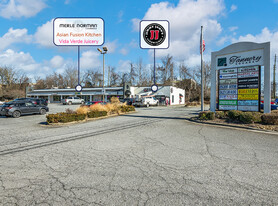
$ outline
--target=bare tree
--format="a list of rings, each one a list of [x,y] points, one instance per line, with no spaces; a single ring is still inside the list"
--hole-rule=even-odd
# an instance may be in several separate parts
[[[168,84],[168,85],[173,83],[174,79],[174,66],[173,57],[168,55],[166,57],[162,58],[162,66],[160,66],[157,68],[159,72],[159,75],[161,83],[164,85]]]
[[[179,68],[179,76],[181,80],[192,78],[192,74],[190,74],[190,71],[188,67],[187,66],[186,67],[184,63],[180,63]]]
[[[67,87],[74,88],[78,83],[78,71],[76,67],[72,65],[68,65],[67,68],[63,74],[64,80],[64,86]]]
[[[110,85],[113,86],[118,86],[119,85],[120,75],[114,70],[117,70],[113,67],[112,66],[110,73]]]
[[[9,67],[0,67],[0,83],[1,87],[0,90],[1,90],[0,94],[1,94],[0,98],[11,99],[25,96],[25,89],[26,87],[29,83],[29,79],[26,75],[25,73],[20,70],[17,70],[13,68]]]
[[[132,62],[130,64],[129,81],[131,84],[131,85],[135,85],[135,80],[137,76],[136,70]]]

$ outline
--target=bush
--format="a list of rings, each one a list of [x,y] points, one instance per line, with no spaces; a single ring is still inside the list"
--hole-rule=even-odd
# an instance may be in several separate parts
[[[232,110],[230,111],[228,111],[228,117],[232,120],[239,120],[239,118],[240,114],[244,113],[242,111]]]
[[[215,118],[215,113],[214,112],[206,111],[202,111],[204,112],[200,112],[199,115],[199,119],[202,120],[214,120]]]
[[[126,113],[126,112],[135,111],[135,107],[131,105],[123,105],[120,107],[120,111]]]
[[[269,114],[263,114],[261,117],[262,123],[265,124],[278,125],[278,113],[271,113]]]
[[[119,113],[119,111],[120,109],[118,104],[117,103],[111,104],[109,103],[105,105],[105,106],[107,110],[105,110],[109,113]]]
[[[76,121],[85,120],[86,116],[85,114],[81,114],[73,113],[72,114],[66,113],[59,113],[55,114],[49,114],[45,117],[47,118],[47,123],[64,123]]]
[[[216,111],[215,116],[216,118],[221,119],[227,118],[227,113],[223,111]]]
[[[243,123],[248,124],[260,121],[256,118],[256,114],[251,112],[244,112],[239,115],[239,120]]]
[[[111,99],[111,103],[114,104],[119,104],[120,102],[118,97],[112,97]]]
[[[79,114],[86,114],[90,111],[89,107],[85,106],[82,106],[78,108],[77,107],[76,112]]]
[[[88,118],[97,118],[98,117],[107,116],[107,112],[105,111],[92,111],[87,113]]]
[[[105,111],[108,109],[104,106],[106,105],[98,104],[93,104],[95,105],[91,105],[89,108],[90,111]]]
[[[65,111],[65,113],[70,114],[75,114],[77,112],[71,109],[67,108]]]

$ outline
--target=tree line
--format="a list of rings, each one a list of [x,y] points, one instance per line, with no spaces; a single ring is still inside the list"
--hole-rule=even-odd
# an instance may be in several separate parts
[[[200,68],[190,68],[183,63],[175,63],[172,56],[168,55],[161,59],[161,63],[156,65],[156,73],[155,73],[157,85],[165,86],[170,85],[179,87],[185,89],[189,96],[192,96],[191,100],[198,100],[200,95],[200,88],[201,72]],[[128,67],[125,72],[120,72],[114,67],[108,66],[105,71],[105,80],[104,85],[113,87],[118,86],[122,86],[124,82],[129,82],[134,86],[149,86],[153,84],[154,80],[154,70],[153,65],[144,65],[142,58],[139,58],[137,62],[130,62]],[[32,82],[22,71],[13,69],[13,68],[4,67],[0,69],[0,84],[4,86],[0,90],[0,97],[11,98],[17,97],[25,95],[25,86]],[[77,68],[69,64],[63,73],[54,72],[45,76],[45,78],[39,77],[34,77],[34,89],[66,88],[73,88],[77,85],[78,79],[77,80],[78,73]],[[102,70],[88,69],[89,70],[82,71],[80,75],[80,81],[83,87],[102,87],[103,83],[103,77]],[[204,63],[205,83],[205,92],[208,91],[210,84],[210,63]],[[192,79],[197,85],[191,85],[192,81],[187,79]],[[207,97],[209,96],[209,93],[207,92]]]

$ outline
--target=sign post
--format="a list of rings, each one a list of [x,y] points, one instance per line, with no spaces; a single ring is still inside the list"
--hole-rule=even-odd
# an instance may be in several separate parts
[[[212,52],[211,59],[212,68],[211,81],[211,111],[215,112],[216,108],[216,94],[217,72],[218,74],[218,90],[219,110],[230,110],[253,111],[260,111],[261,85],[261,66],[264,66],[264,113],[271,113],[271,107],[270,103],[271,99],[270,70],[270,42],[260,44],[249,42],[239,42],[231,45],[217,52]],[[229,100],[235,100],[233,101],[227,101]]]
[[[94,18],[86,17],[82,18],[68,17],[64,17],[60,18],[55,18],[53,22],[53,43],[57,46],[78,46],[78,83],[74,89],[78,92],[82,92],[82,87],[80,83],[80,46],[100,46],[104,44],[104,20],[101,18]]]
[[[140,23],[140,47],[143,49],[154,49],[154,83],[151,87],[152,91],[155,92],[158,90],[158,86],[156,84],[156,79],[155,54],[155,50],[158,49],[168,49],[169,47],[169,39],[170,41],[169,34],[169,29],[170,31],[169,22],[166,20],[158,20],[154,21],[146,20],[142,20]]]

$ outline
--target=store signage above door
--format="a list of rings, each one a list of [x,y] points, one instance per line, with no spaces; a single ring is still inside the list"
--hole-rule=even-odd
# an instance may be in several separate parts
[[[243,66],[245,67],[246,66],[263,65],[264,61],[263,56],[263,50],[261,49],[257,50],[254,50],[245,52],[229,54],[222,56],[218,56],[216,59],[216,68],[219,69],[230,68],[226,70],[228,71],[221,71],[224,73],[231,73],[229,72],[233,69],[229,69],[232,68]],[[247,69],[247,71],[239,71],[242,72],[256,72],[251,70],[251,71]]]

